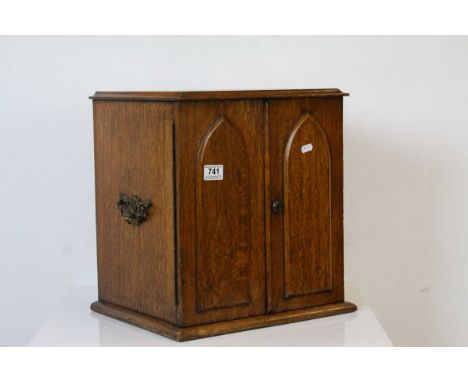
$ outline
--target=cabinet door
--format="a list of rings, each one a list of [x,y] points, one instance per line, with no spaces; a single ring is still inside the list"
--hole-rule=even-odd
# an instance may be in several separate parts
[[[178,231],[177,235],[179,271],[179,294],[178,321],[180,325],[189,325],[233,319],[265,313],[265,287],[264,159],[264,118],[262,101],[224,101],[220,102],[183,102],[179,104],[176,115],[176,161],[177,167],[176,182]]]
[[[269,168],[266,218],[269,227],[268,238],[268,260],[269,310],[275,312],[326,304],[343,300],[343,221],[342,192],[343,186],[342,175],[342,98],[315,98],[313,99],[273,100],[268,103],[268,156]]]

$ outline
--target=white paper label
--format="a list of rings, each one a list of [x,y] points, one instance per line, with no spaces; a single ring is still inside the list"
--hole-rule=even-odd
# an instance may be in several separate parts
[[[216,180],[223,180],[223,165],[204,165],[204,179],[205,181]]]
[[[301,151],[302,153],[306,153],[312,151],[313,147],[314,146],[310,143],[305,145],[304,145],[301,147]]]

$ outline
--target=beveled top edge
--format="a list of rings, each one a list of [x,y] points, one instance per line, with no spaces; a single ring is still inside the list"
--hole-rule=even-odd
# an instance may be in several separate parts
[[[153,92],[105,92],[99,91],[89,98],[95,100],[126,100],[155,101],[197,101],[202,100],[255,99],[284,98],[321,97],[340,97],[350,95],[336,88],[328,89],[301,89],[255,90],[239,90],[217,91],[175,91]]]

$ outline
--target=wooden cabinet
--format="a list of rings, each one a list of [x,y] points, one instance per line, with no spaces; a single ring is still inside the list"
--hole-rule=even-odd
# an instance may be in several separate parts
[[[94,112],[97,237],[99,300],[90,306],[93,310],[178,340],[185,340],[354,311],[356,306],[343,300],[343,194],[342,97],[348,95],[336,89],[305,90],[198,92],[98,92],[93,96]]]

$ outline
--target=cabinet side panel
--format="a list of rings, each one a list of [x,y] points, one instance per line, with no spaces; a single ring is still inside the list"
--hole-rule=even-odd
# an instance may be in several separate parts
[[[111,303],[172,322],[175,321],[175,295],[173,167],[172,123],[173,119],[173,106],[168,103],[118,102],[95,101],[94,106],[96,193],[96,216],[98,264],[99,300]],[[134,226],[124,221],[117,207],[120,192],[129,196],[136,195],[144,201],[151,201],[152,205],[148,219],[140,225]]]

